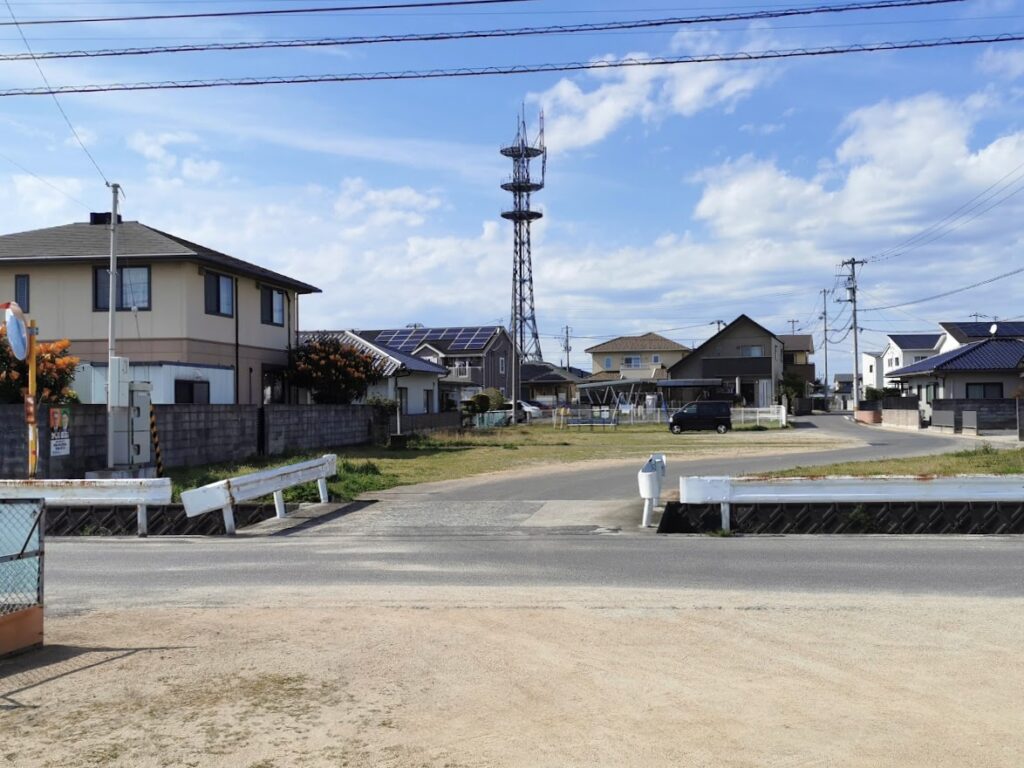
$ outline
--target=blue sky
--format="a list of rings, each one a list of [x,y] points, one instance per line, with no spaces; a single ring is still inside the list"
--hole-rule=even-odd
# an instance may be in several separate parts
[[[534,232],[534,273],[543,349],[548,360],[562,356],[555,337],[566,324],[573,328],[573,364],[590,365],[582,350],[604,338],[654,330],[692,346],[742,311],[781,334],[793,318],[821,344],[820,289],[833,287],[838,262],[883,253],[946,216],[1014,171],[1024,160],[1024,47],[1014,44],[789,60],[429,81],[332,84],[64,96],[61,101],[106,176],[125,187],[124,215],[312,282],[325,292],[302,302],[303,328],[506,323],[510,304],[511,230],[498,214],[510,201],[498,186],[511,168],[496,150],[514,134],[516,114],[524,102],[531,120],[542,107],[547,119],[548,187],[534,198],[546,217]],[[579,36],[41,62],[53,84],[415,69],[816,46],[1024,31],[1024,7],[1013,0],[968,0],[934,7]],[[520,4],[451,10],[24,28],[37,51],[218,41],[416,32],[575,23],[784,7],[802,4],[536,0]],[[109,205],[109,194],[48,97],[0,99],[0,231],[10,232],[76,221]],[[1019,268],[1023,194],[907,253],[869,263],[862,271],[862,307],[886,306],[932,295]],[[862,348],[880,347],[884,331],[922,331],[975,312],[1003,317],[1024,315],[1020,275],[943,299],[862,315]],[[11,2],[19,18],[284,7],[294,2],[57,2]],[[41,79],[31,63],[0,63],[0,87],[37,86]],[[830,371],[850,370],[850,338],[830,346]],[[14,28],[0,28],[3,52],[24,50]],[[843,321],[845,308],[829,300],[829,313]],[[18,165],[82,202],[72,201]],[[303,7],[346,3],[304,0]]]

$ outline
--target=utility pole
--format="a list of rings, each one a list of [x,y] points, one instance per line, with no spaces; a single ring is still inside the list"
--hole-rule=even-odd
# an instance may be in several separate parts
[[[110,254],[108,292],[108,371],[107,394],[107,467],[113,469],[115,465],[115,447],[114,398],[116,379],[114,360],[116,356],[115,329],[117,285],[117,255],[118,211],[120,187],[118,183],[111,183],[112,200],[110,226]]]
[[[571,329],[568,325],[563,328],[564,334],[564,341],[562,344],[563,351],[565,352],[565,368],[568,369],[570,365],[570,355],[572,348],[570,344],[570,339]]]
[[[795,335],[796,331],[796,326],[799,321],[791,319],[786,322],[790,323],[791,327],[791,335]]]
[[[823,303],[823,311],[820,317],[823,321],[824,325],[824,335],[823,339],[824,353],[824,382],[827,393],[829,385],[828,372],[828,326],[827,303],[828,289],[822,289]]]
[[[849,259],[842,262],[841,265],[850,269],[850,273],[847,279],[847,299],[839,301],[851,303],[852,313],[853,359],[854,370],[852,391],[855,410],[860,399],[859,364],[859,330],[857,316],[857,289],[856,266],[867,264],[864,260]]]
[[[720,332],[725,325],[724,321],[720,320],[716,320],[709,324],[716,324],[716,334]]]

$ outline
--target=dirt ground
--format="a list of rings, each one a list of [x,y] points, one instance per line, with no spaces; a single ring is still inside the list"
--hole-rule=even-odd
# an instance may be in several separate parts
[[[752,594],[689,591],[428,589],[363,588],[332,592],[264,595],[259,603],[225,608],[145,609],[50,617],[46,650],[0,664],[0,766],[238,766],[246,768],[301,766],[595,766],[1024,766],[1024,600]]]

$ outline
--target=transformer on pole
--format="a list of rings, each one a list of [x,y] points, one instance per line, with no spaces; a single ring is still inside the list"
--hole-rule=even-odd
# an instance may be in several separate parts
[[[513,287],[511,321],[511,333],[515,358],[513,369],[516,379],[513,383],[513,399],[518,401],[518,364],[524,361],[542,361],[542,355],[536,319],[532,270],[531,223],[541,218],[543,213],[530,209],[531,194],[543,189],[546,170],[546,148],[544,142],[544,120],[542,112],[539,119],[539,131],[536,141],[531,143],[527,134],[525,115],[521,113],[518,119],[516,138],[512,144],[501,149],[501,154],[513,160],[512,177],[500,186],[513,194],[513,209],[501,212],[502,217],[514,223]],[[541,172],[539,180],[531,178],[529,161],[541,158]]]

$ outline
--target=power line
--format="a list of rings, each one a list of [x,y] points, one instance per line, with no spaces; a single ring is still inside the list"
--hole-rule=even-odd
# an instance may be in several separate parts
[[[33,62],[49,93],[77,143],[88,158],[104,182],[109,186],[107,178],[93,156],[89,151],[64,109],[52,88],[39,62],[32,56]],[[4,0],[6,6],[12,20],[11,24],[15,26],[28,52],[32,55],[32,48],[19,23],[9,0]]]
[[[600,23],[408,34],[343,37],[339,38],[308,38],[188,44],[96,50],[53,51],[36,54],[1,54],[0,61],[14,61],[28,58],[45,59],[65,59],[111,57],[198,52],[327,47],[388,43],[425,42],[573,34],[740,21],[761,20],[797,16],[858,11],[883,10],[963,2],[963,0],[877,0],[873,2],[859,2],[850,4],[792,8],[741,13],[606,22]]]
[[[156,14],[133,16],[49,19],[33,19],[22,23],[26,25],[55,25],[89,23],[167,20],[283,15],[346,12],[373,10],[390,10],[420,8],[433,8],[533,2],[535,0],[438,0],[430,1],[350,6],[316,7],[231,11],[171,14]],[[11,26],[11,23],[0,22],[0,26]]]
[[[1010,271],[966,286],[965,286],[938,294],[892,305],[877,307],[865,308],[860,311],[880,311],[908,306],[943,298],[1004,279],[1024,272],[1024,267]]]
[[[83,208],[91,211],[91,208],[83,202],[66,191],[57,186],[43,177],[35,173],[10,157],[0,152],[0,158],[6,161],[43,184],[49,187],[79,205]]]
[[[0,97],[58,94],[167,90],[294,84],[419,80],[560,72],[667,65],[787,59],[862,53],[934,48],[1024,41],[1024,33],[1007,33],[997,35],[861,44],[780,50],[750,51],[688,56],[609,60],[531,65],[514,65],[383,72],[277,76],[77,85],[52,88],[17,88],[0,90]]]

